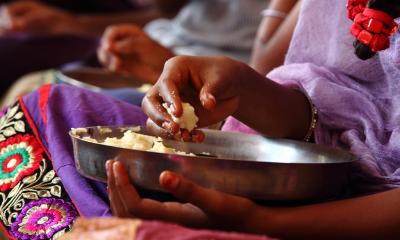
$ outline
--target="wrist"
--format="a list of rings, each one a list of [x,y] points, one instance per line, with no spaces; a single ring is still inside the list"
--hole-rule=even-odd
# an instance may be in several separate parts
[[[265,9],[261,11],[261,16],[264,17],[270,17],[277,18],[282,20],[286,18],[288,14],[286,12],[274,9],[268,8]]]
[[[248,67],[251,71],[247,70],[246,74],[241,73],[241,82],[239,92],[240,99],[238,108],[234,115],[234,117],[260,133],[277,138],[286,138],[302,140],[307,133],[310,123],[310,111],[307,99],[302,92],[282,85],[266,78],[258,73],[254,70]]]
[[[245,226],[248,228],[243,231],[257,234],[266,235],[270,237],[278,238],[282,236],[284,232],[287,228],[284,223],[285,219],[284,218],[283,209],[267,207],[262,207],[255,204],[256,207],[252,208],[252,209]]]
[[[78,25],[81,32],[88,34],[92,34],[91,29],[91,22],[89,17],[88,16],[80,15],[81,16],[76,16],[76,20],[77,24]]]

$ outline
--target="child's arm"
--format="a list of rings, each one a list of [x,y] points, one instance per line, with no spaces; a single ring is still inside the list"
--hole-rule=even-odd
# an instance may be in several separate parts
[[[179,9],[174,10],[170,9],[166,10],[161,6],[135,11],[128,11],[123,13],[109,14],[85,15],[75,15],[69,12],[35,1],[18,1],[2,6],[0,12],[0,32],[13,32],[20,31],[44,33],[67,33],[89,35],[100,35],[108,25],[120,23],[133,23],[141,26],[154,19],[162,17],[172,17]]]
[[[274,9],[285,12],[289,15],[285,18],[269,16],[264,17],[259,27],[257,35],[254,44],[250,65],[261,74],[265,75],[274,68],[283,64],[284,60],[298,17],[301,2],[296,0],[286,1],[275,0],[271,2],[269,9]]]
[[[109,161],[107,165],[108,183],[110,194],[111,205],[114,215],[122,217],[135,217],[147,219],[155,219],[179,223],[187,226],[205,228],[215,228],[243,232],[257,233],[281,239],[398,239],[400,235],[400,189],[393,190],[377,194],[357,198],[299,207],[285,208],[278,208],[262,207],[247,199],[219,192],[199,186],[181,176],[171,172],[165,172],[160,175],[160,186],[186,204],[175,202],[158,202],[153,200],[140,198],[135,189],[130,183],[126,170],[120,162]]]
[[[173,105],[175,117],[180,117],[182,113],[181,101],[190,102],[195,108],[199,118],[198,127],[208,126],[223,120],[231,114],[244,123],[263,134],[275,137],[282,137],[298,139],[303,139],[307,133],[311,120],[310,105],[304,95],[299,91],[285,87],[267,79],[245,64],[223,57],[198,57],[180,56],[168,60],[159,80],[147,94],[142,105],[146,114],[159,126],[174,134],[179,130],[179,126],[173,122],[171,117],[161,105],[165,102]]]
[[[400,210],[400,189],[397,189],[376,194],[339,201],[335,201],[326,203],[300,207],[281,209],[276,209],[274,215],[273,219],[271,219],[271,209],[265,209],[258,211],[254,223],[260,227],[259,232],[269,231],[269,235],[285,239],[397,239],[400,235],[400,215],[398,214]],[[272,220],[277,228],[271,230],[268,226],[268,217]]]

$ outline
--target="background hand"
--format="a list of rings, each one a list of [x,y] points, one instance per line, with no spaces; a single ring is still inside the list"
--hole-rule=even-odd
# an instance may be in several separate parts
[[[84,33],[85,31],[81,29],[81,25],[75,17],[67,12],[59,9],[48,6],[36,1],[18,1],[2,6],[0,10],[0,20],[2,33],[13,32],[30,32],[51,34],[56,33]]]
[[[99,59],[104,66],[110,70],[115,71],[129,73],[142,80],[151,83],[155,83],[162,71],[164,64],[169,58],[173,57],[173,53],[169,49],[165,48],[147,36],[145,32],[140,28],[134,25],[123,24],[112,26],[107,28],[102,38],[100,47],[98,51],[98,55]]]

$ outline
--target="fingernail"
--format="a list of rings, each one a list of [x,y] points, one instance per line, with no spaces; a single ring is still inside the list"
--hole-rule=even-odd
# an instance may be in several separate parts
[[[162,124],[162,128],[166,129],[164,130],[169,130],[170,126],[171,125],[167,122],[163,122]]]
[[[114,162],[112,166],[113,174],[115,178],[116,183],[120,183],[120,180],[119,175],[117,170],[117,166],[121,163],[117,162]]]
[[[180,141],[182,138],[181,131],[177,132],[179,133],[173,134],[172,133],[172,138],[178,141]]]
[[[187,130],[182,130],[181,133],[182,133],[181,136],[182,140],[186,142],[189,142],[192,138],[190,134]]]
[[[163,122],[162,124],[162,128],[163,128],[169,132],[171,133],[175,133],[180,129],[175,129],[174,124],[173,124],[170,122]]]
[[[204,141],[205,136],[204,133],[198,130],[193,130],[191,134],[192,134],[192,141],[195,142],[199,143]]]
[[[216,103],[216,99],[215,98],[212,94],[208,93],[204,93],[206,94],[203,94],[200,100],[203,106],[209,109],[213,108],[214,107]]]
[[[111,163],[111,161],[109,160],[105,162],[107,163],[105,165],[106,169],[106,172],[108,176],[110,172],[109,173],[110,169],[111,165],[110,167]]]
[[[163,184],[166,188],[171,189],[176,189],[179,183],[179,179],[175,174],[171,173],[167,172],[169,173],[165,173],[165,175],[163,177]]]
[[[174,115],[176,115],[176,108],[174,104],[171,104],[170,107],[171,110]]]
[[[213,103],[211,104],[215,104],[216,103],[216,99],[215,98],[212,94],[208,93],[206,95],[207,100],[211,102]]]

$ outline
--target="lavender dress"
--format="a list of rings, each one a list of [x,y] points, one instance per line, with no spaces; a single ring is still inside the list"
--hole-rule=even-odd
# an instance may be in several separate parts
[[[362,159],[354,169],[352,182],[354,193],[370,193],[400,186],[400,32],[396,33],[392,39],[391,47],[370,60],[362,61],[356,57],[352,46],[354,39],[349,30],[352,23],[346,16],[346,0],[309,0],[303,2],[299,20],[284,66],[278,68],[269,73],[267,77],[282,84],[296,86],[306,91],[319,111],[319,119],[315,134],[316,143],[342,148],[350,151]],[[229,119],[224,130],[234,130],[239,128],[246,132],[255,132],[234,119]]]

